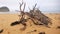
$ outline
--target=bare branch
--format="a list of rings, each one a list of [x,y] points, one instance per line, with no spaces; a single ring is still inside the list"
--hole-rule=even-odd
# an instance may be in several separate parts
[[[35,9],[35,8],[37,4],[37,2],[33,8],[34,11]]]
[[[19,9],[20,7],[20,11],[22,11],[21,6],[22,8],[23,2],[23,0],[22,1],[22,3],[19,3],[20,5]]]
[[[24,5],[23,12],[25,9],[26,3],[24,3]]]
[[[31,10],[29,6],[28,5],[28,9]]]

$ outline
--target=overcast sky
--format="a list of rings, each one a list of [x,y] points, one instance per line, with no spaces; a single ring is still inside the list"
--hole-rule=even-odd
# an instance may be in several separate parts
[[[28,7],[28,6],[32,9],[35,3],[37,3],[37,8],[38,8],[43,12],[56,12],[54,13],[58,12],[59,14],[60,10],[60,0],[24,0],[25,3],[26,1],[26,7],[25,11],[29,10]],[[11,11],[15,10],[19,10],[19,2],[21,2],[21,0],[0,0],[0,7],[5,6],[7,6],[10,10]]]

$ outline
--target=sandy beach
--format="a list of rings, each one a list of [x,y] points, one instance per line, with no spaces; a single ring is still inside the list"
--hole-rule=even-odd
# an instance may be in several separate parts
[[[42,26],[34,25],[31,20],[27,20],[29,21],[25,23],[27,23],[27,27],[26,30],[23,31],[20,29],[24,27],[22,26],[24,25],[20,24],[14,26],[10,26],[11,23],[15,21],[19,20],[18,14],[0,14],[0,30],[3,29],[3,32],[0,34],[39,34],[41,32],[45,32],[45,34],[60,34],[60,29],[56,27],[60,26],[60,14],[53,14],[49,13],[51,14],[44,14],[47,16],[52,19],[52,25],[50,27],[52,28],[48,28],[44,26]],[[32,26],[29,25],[32,24]],[[34,30],[35,30],[35,31],[34,32]]]

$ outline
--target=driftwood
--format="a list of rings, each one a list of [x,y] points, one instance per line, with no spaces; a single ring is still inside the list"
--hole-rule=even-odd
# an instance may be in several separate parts
[[[19,24],[25,25],[24,26],[23,30],[27,29],[26,28],[26,21],[27,23],[28,19],[31,19],[35,25],[45,25],[46,27],[50,27],[48,25],[49,23],[52,24],[51,21],[51,19],[43,14],[39,9],[36,9],[37,2],[33,8],[33,10],[31,10],[28,12],[24,12],[26,3],[23,2],[23,0],[21,4],[20,2],[20,11],[19,11],[20,13],[19,17],[21,17],[19,20],[19,21],[14,22],[10,25],[13,26]],[[24,6],[23,11],[21,8],[23,4]],[[29,18],[25,18],[26,16],[25,15],[29,16]]]
[[[34,10],[30,10],[30,14],[33,16],[29,16],[32,18],[36,20],[39,20],[37,21],[39,22],[34,24],[40,25],[42,25],[42,24],[48,27],[50,27],[48,25],[49,23],[52,24],[51,21],[51,19],[43,14],[39,9],[36,10],[35,8],[37,4],[36,3],[33,9]],[[40,23],[41,24],[39,24],[39,23]]]
[[[25,18],[24,20],[24,16],[25,12],[24,14],[25,6],[26,4],[22,1],[23,2],[18,4],[20,4],[20,11],[18,12],[20,12],[22,17],[21,17],[22,18],[18,20],[20,21],[16,21],[11,24],[11,26],[18,25],[16,24],[20,24],[24,25],[23,31],[26,27],[26,22],[25,24],[26,20]],[[24,3],[24,9],[22,10],[21,8]],[[18,16],[20,17],[20,15]]]

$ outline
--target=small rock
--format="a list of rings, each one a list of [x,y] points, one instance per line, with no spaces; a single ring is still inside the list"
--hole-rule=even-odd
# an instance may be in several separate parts
[[[39,32],[39,34],[45,34],[45,32]]]
[[[35,33],[37,30],[34,30]]]
[[[0,30],[0,33],[4,32],[3,31],[3,30],[4,29]]]
[[[60,29],[60,26],[57,26],[58,29]]]

